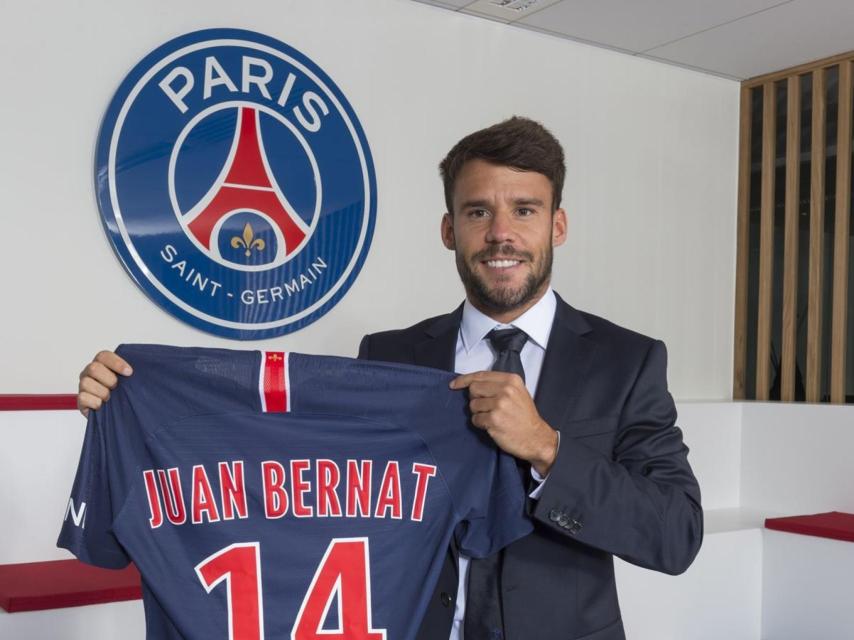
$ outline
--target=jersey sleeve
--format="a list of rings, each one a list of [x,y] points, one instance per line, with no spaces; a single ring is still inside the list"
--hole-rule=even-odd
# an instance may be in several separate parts
[[[417,371],[398,372],[397,380],[403,393],[412,397],[420,390],[422,404],[411,424],[427,444],[450,491],[460,523],[457,532],[457,542],[462,553],[474,557],[486,557],[533,531],[533,525],[526,513],[526,496],[521,474],[514,458],[498,449],[488,434],[472,426],[469,417],[467,392],[449,389],[448,384],[455,375],[421,369]]]
[[[83,562],[101,567],[118,569],[126,566],[131,561],[113,533],[115,487],[111,487],[106,428],[106,424],[111,418],[110,404],[121,401],[113,397],[110,403],[97,411],[90,412],[79,463],[70,498],[67,504],[64,519],[57,546],[67,549]]]
[[[496,448],[492,443],[481,442],[478,447],[482,451],[475,457],[480,459],[477,465],[473,467],[468,486],[461,488],[460,497],[464,511],[462,525],[458,531],[458,542],[461,553],[478,558],[491,555],[532,531],[534,527],[525,512],[526,499],[519,470],[514,459]]]
[[[406,425],[427,447],[449,492],[458,523],[457,538],[463,552],[474,557],[487,556],[531,532],[534,526],[525,513],[526,497],[520,475],[514,459],[498,449],[488,435],[472,426],[468,416],[468,397],[466,393],[449,389],[449,383],[456,375],[448,372],[405,364],[380,363],[329,357],[306,357],[291,353],[294,366],[290,376],[291,383],[302,390],[293,406],[299,410],[324,412],[329,402],[328,388],[334,388],[337,405],[352,408],[352,413]],[[382,405],[369,405],[365,400],[367,383],[373,397],[382,397]]]
[[[257,366],[257,352],[172,347],[159,345],[120,345],[115,351],[134,367],[134,375],[121,381],[108,402],[90,414],[76,476],[57,545],[69,550],[83,562],[107,568],[122,568],[131,561],[114,532],[115,522],[133,486],[132,479],[149,459],[148,440],[166,420],[173,421],[188,415],[210,412],[214,408],[218,411],[254,411],[258,404],[257,388],[252,387]]]

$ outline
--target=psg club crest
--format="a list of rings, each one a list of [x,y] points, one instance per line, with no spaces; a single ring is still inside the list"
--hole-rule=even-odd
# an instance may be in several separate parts
[[[191,33],[168,42],[144,58],[123,81],[107,111],[99,134],[95,171],[97,197],[101,215],[114,249],[137,284],[164,309],[203,331],[238,339],[268,338],[298,330],[324,315],[342,298],[356,278],[368,252],[375,223],[376,181],[369,146],[357,117],[341,91],[317,65],[292,47],[267,36],[243,30],[213,29]]]

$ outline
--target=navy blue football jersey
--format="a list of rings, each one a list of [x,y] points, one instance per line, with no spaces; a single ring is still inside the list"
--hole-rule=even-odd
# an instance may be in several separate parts
[[[453,535],[463,554],[485,557],[530,532],[531,524],[524,514],[524,493],[516,463],[468,422],[465,394],[447,388],[452,374],[425,368],[292,353],[126,345],[116,351],[134,367],[134,375],[122,381],[105,407],[90,413],[79,466],[58,544],[89,564],[116,569],[134,561],[142,576],[148,638],[340,640],[394,640],[414,638]]]

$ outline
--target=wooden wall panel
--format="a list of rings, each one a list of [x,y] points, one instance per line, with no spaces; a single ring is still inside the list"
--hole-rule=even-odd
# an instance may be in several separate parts
[[[763,118],[762,141],[759,275],[756,362],[756,382],[755,399],[760,400],[768,400],[770,387],[772,298],[773,283],[774,221],[775,197],[776,143],[776,87],[772,81],[763,85]]]
[[[851,185],[852,64],[849,60],[839,65],[839,82],[836,177],[835,224],[834,235],[833,292],[831,346],[831,372],[830,389],[831,403],[845,403],[846,359],[847,344],[846,346],[848,296],[849,241]]]
[[[810,226],[807,327],[806,366],[806,402],[819,402],[821,393],[821,357],[823,261],[824,210],[825,205],[826,103],[825,69],[816,69],[812,75],[811,173]]]
[[[750,151],[752,110],[751,105],[751,89],[742,88],[740,103],[739,160],[737,218],[737,250],[734,349],[733,399],[739,400],[746,399],[747,304],[749,253],[749,217],[751,156]]]
[[[743,81],[741,92],[733,398],[740,399],[775,400],[792,401],[851,403],[852,377],[846,357],[854,335],[848,335],[854,283],[851,274],[852,202],[852,154],[854,146],[854,51]],[[785,144],[785,197],[783,238],[779,237],[776,175],[778,144]],[[786,83],[786,116],[785,137],[777,130],[776,93],[782,82]],[[827,144],[827,117],[837,105],[836,139]],[[781,323],[779,372],[772,369],[772,359],[777,343],[777,312]],[[751,113],[758,91],[762,92],[762,115]],[[801,192],[807,188],[801,177],[809,181],[808,222]],[[801,151],[803,135],[810,135],[809,152],[806,157]],[[811,82],[811,99],[806,101],[801,97],[805,82]],[[826,172],[833,161],[828,188]],[[754,130],[761,126],[761,145]],[[748,361],[747,354],[755,352],[755,360]],[[833,86],[838,77],[838,95]],[[756,201],[760,212],[757,226]],[[834,210],[827,209],[832,198]]]
[[[800,77],[795,75],[787,79],[786,175],[784,251],[781,366],[781,401],[795,401],[795,393],[797,341],[798,254],[799,248],[800,178],[800,151],[801,143],[800,128],[801,112]]]

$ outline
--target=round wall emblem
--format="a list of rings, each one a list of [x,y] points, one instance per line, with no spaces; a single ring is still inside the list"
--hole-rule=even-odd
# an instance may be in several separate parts
[[[292,47],[267,36],[243,30],[213,29],[186,34],[163,45],[144,58],[126,77],[110,104],[101,127],[96,154],[95,179],[99,210],[115,251],[137,284],[164,309],[201,330],[231,338],[258,339],[289,333],[306,326],[330,310],[352,285],[367,255],[376,219],[376,182],[369,146],[357,117],[341,91],[317,65]]]

